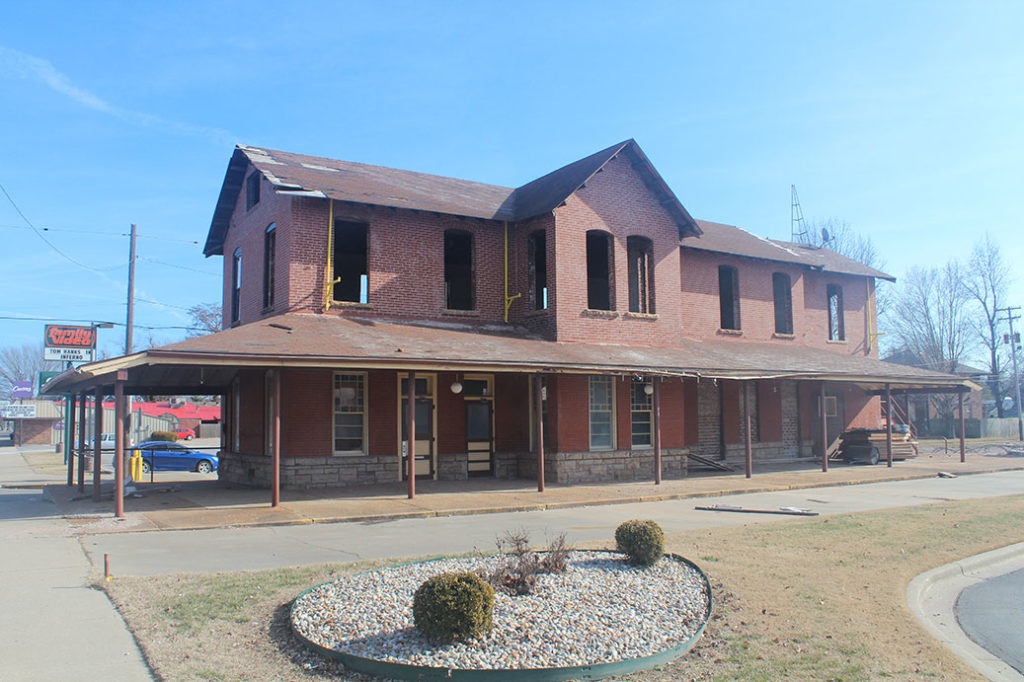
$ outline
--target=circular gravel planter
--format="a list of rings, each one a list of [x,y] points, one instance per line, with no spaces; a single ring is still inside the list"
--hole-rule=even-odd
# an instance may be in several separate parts
[[[533,593],[514,597],[496,590],[493,631],[470,642],[433,646],[412,626],[413,591],[430,576],[449,571],[474,571],[502,561],[500,557],[444,559],[406,564],[344,578],[306,590],[293,602],[290,619],[294,632],[306,645],[356,671],[387,678],[410,680],[559,680],[596,679],[659,666],[686,653],[703,633],[711,612],[711,589],[704,572],[683,557],[668,554],[647,570],[629,566],[618,552],[581,550],[571,552],[567,573],[540,575]]]

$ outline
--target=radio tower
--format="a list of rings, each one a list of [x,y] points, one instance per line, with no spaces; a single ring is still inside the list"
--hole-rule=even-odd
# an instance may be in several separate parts
[[[810,237],[807,230],[795,185],[791,185],[791,241],[807,245],[810,245]]]

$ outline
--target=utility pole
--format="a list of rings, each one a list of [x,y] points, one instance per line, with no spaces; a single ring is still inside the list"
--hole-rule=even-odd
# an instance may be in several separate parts
[[[997,314],[1000,312],[1006,312],[1007,316],[1005,320],[1009,325],[1009,336],[1006,338],[1011,346],[1011,353],[1013,362],[1014,376],[1014,381],[1016,389],[1016,406],[1018,414],[1018,432],[1019,440],[1024,442],[1024,416],[1022,416],[1021,403],[1021,395],[1017,357],[1017,337],[1014,332],[1013,321],[1021,319],[1020,315],[1013,316],[1013,311],[1021,310],[1021,306],[1010,306],[996,310]],[[997,400],[999,396],[995,396]]]
[[[130,233],[130,249],[128,275],[127,308],[126,319],[125,355],[131,355],[133,348],[134,308],[134,290],[137,226],[132,223]],[[129,393],[127,410],[125,412],[125,419],[124,432],[130,440],[131,434],[132,397]]]

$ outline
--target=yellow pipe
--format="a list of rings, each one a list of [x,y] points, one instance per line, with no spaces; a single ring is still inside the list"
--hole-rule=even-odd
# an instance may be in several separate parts
[[[329,312],[331,297],[334,285],[340,282],[340,278],[331,279],[332,272],[333,254],[333,199],[329,199],[329,206],[328,241],[327,250],[327,261],[325,265],[325,292],[324,313]]]
[[[504,223],[504,321],[507,325],[509,321],[509,311],[513,301],[518,298],[523,294],[518,293],[511,297],[509,295],[509,242],[508,221]]]

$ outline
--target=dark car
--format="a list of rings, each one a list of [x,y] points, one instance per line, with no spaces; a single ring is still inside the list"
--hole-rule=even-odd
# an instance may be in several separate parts
[[[175,442],[161,441],[149,441],[132,448],[132,453],[137,450],[141,451],[143,462],[142,466],[144,474],[148,474],[151,469],[157,471],[195,471],[201,473],[210,473],[217,470],[219,462],[218,456],[212,453],[197,451]]]

